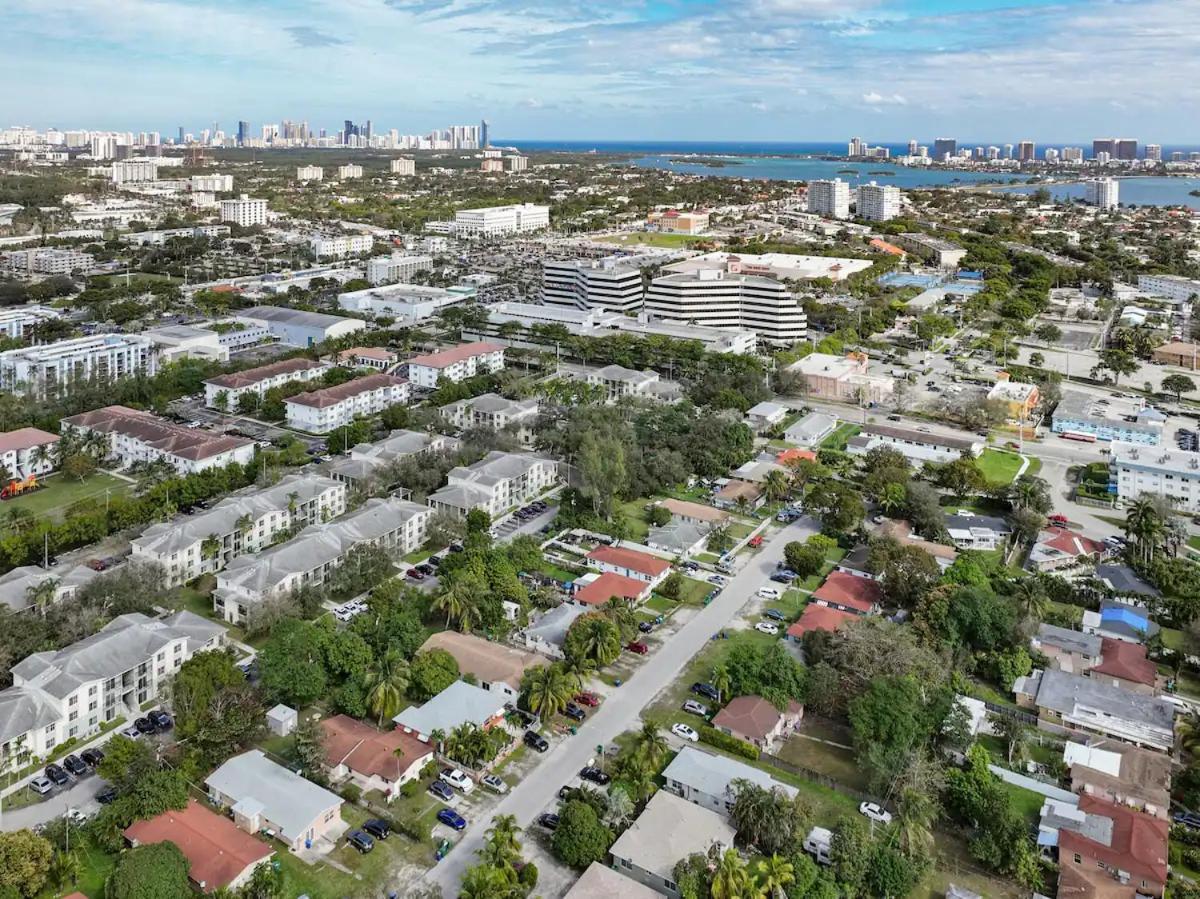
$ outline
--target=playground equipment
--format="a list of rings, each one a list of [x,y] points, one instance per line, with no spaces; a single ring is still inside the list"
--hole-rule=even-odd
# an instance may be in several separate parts
[[[23,479],[11,479],[0,491],[0,499],[4,500],[11,499],[29,492],[36,490],[42,486],[39,482],[35,474],[31,474]]]

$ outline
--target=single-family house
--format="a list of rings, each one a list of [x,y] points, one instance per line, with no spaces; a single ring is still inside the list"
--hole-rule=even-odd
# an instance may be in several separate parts
[[[1103,640],[1098,636],[1053,625],[1041,623],[1037,632],[1031,639],[1031,648],[1045,656],[1056,669],[1069,673],[1084,674],[1099,660]]]
[[[1088,673],[1091,677],[1134,692],[1153,696],[1158,694],[1163,681],[1159,674],[1156,664],[1147,657],[1147,648],[1144,644],[1103,637],[1101,641],[1102,645],[1098,663],[1093,665]]]
[[[403,710],[393,719],[399,728],[425,742],[429,742],[431,734],[436,731],[448,734],[463,724],[473,724],[482,729],[486,729],[503,720],[506,699],[501,695],[471,684],[458,680],[420,706],[414,706]]]
[[[731,479],[714,494],[713,501],[714,505],[721,509],[732,510],[744,507],[751,510],[755,510],[761,507],[765,502],[765,496],[760,485],[739,479]]]
[[[684,500],[672,499],[666,499],[657,504],[669,511],[674,518],[702,527],[714,527],[726,523],[730,518],[729,512],[707,505]]]
[[[711,529],[706,526],[698,525],[673,517],[668,523],[662,526],[650,526],[645,543],[648,547],[685,559],[705,549]]]
[[[1131,605],[1124,602],[1102,601],[1099,611],[1085,610],[1082,617],[1081,627],[1085,632],[1127,642],[1143,642],[1160,631],[1160,625],[1150,620],[1148,611],[1144,607]]]
[[[815,447],[835,431],[838,425],[838,420],[835,416],[819,412],[811,412],[790,425],[784,432],[784,440],[802,447]]]
[[[1119,598],[1132,603],[1141,603],[1161,597],[1161,592],[1142,578],[1128,565],[1121,563],[1109,563],[1097,565],[1095,573],[1096,578],[1105,584]]]
[[[788,627],[785,636],[796,642],[801,642],[804,634],[813,631],[835,631],[847,623],[860,619],[862,616],[854,612],[849,612],[836,608],[809,602],[805,607],[799,618]]]
[[[525,648],[542,654],[554,659],[564,658],[563,645],[569,628],[576,618],[588,611],[589,607],[569,602],[564,602],[530,622],[519,634]]]
[[[876,581],[835,570],[830,573],[820,587],[812,593],[810,603],[824,606],[859,615],[868,615],[877,611],[883,599],[881,588]]]
[[[1002,518],[977,514],[961,510],[956,513],[947,515],[945,521],[947,531],[952,542],[960,550],[979,550],[988,551],[1001,548],[1012,532],[1011,526]]]
[[[1163,819],[1169,818],[1171,801],[1172,758],[1168,755],[1143,749],[1115,740],[1095,740],[1089,743],[1069,742],[1064,746],[1063,761],[1069,771],[1071,790],[1077,794],[1093,796]]]
[[[914,536],[912,527],[909,522],[902,520],[889,519],[878,526],[875,531],[877,535],[894,539],[906,546],[916,546],[934,558],[943,572],[958,558],[958,549],[944,544],[937,543]]]
[[[591,607],[603,606],[612,598],[624,599],[632,605],[639,603],[649,596],[653,588],[651,582],[608,571],[597,575],[593,573],[581,577],[572,582],[574,601]]]
[[[712,726],[718,730],[754,745],[767,752],[773,751],[798,725],[803,716],[803,706],[790,700],[787,708],[782,712],[761,696],[750,695],[733,698],[712,720]]]
[[[662,773],[665,788],[692,803],[727,816],[737,795],[732,783],[737,780],[744,780],[768,790],[779,790],[791,797],[798,795],[796,788],[776,780],[762,770],[730,757],[710,753],[688,745],[679,752]]]
[[[746,424],[757,433],[762,433],[770,430],[781,424],[791,411],[788,406],[768,401],[763,401],[753,406],[746,411]]]
[[[1110,547],[1106,544],[1065,528],[1053,527],[1040,532],[1032,548],[1026,564],[1031,571],[1048,572],[1067,567],[1086,561],[1098,562],[1107,557],[1111,551]]]
[[[325,762],[331,781],[338,784],[349,780],[363,791],[379,790],[389,802],[397,798],[403,785],[415,780],[424,766],[433,758],[433,748],[412,734],[398,728],[382,732],[370,725],[344,715],[337,715],[320,722]]]
[[[452,631],[443,631],[431,635],[422,645],[421,650],[441,649],[453,656],[462,674],[473,676],[480,687],[501,697],[506,701],[515,701],[521,689],[521,680],[527,670],[547,664],[547,660],[535,654],[469,634]]]
[[[599,862],[592,862],[582,875],[568,891],[562,899],[612,899],[617,896],[623,899],[660,899],[661,893],[610,868]]]
[[[1048,829],[1048,816],[1057,835],[1057,852],[1060,869],[1059,895],[1063,896],[1063,881],[1065,877],[1071,895],[1121,895],[1107,890],[1130,888],[1130,895],[1159,897],[1163,895],[1168,874],[1168,846],[1169,822],[1093,796],[1084,795],[1073,811],[1060,805],[1050,816],[1043,813],[1042,829]],[[1081,881],[1091,892],[1076,892]]]
[[[646,582],[652,586],[657,584],[670,573],[671,565],[669,561],[654,555],[623,547],[600,545],[586,555],[587,565],[602,572],[610,572]]]

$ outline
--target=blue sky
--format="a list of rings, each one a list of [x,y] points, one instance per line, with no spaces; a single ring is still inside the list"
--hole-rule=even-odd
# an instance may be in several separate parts
[[[487,116],[497,137],[584,139],[840,140],[855,134],[880,142],[949,134],[968,140],[1062,142],[1118,133],[1165,144],[1200,143],[1200,0],[478,0],[54,0],[4,0],[5,52],[0,54],[1,124],[173,131],[178,124],[195,131],[216,120],[229,131],[243,118],[255,125],[287,118],[334,130],[346,117],[412,133]]]

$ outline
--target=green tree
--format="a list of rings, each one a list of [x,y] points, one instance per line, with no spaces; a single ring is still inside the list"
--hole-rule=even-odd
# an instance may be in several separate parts
[[[409,668],[409,694],[414,700],[423,702],[442,692],[459,678],[461,673],[457,662],[451,654],[444,649],[436,648],[416,654]]]
[[[1165,529],[1163,516],[1153,498],[1143,495],[1132,501],[1127,509],[1124,529],[1127,537],[1133,542],[1139,559],[1144,563],[1149,563],[1158,551]]]
[[[645,722],[639,732],[635,735],[632,745],[633,756],[650,772],[656,774],[660,771],[665,762],[669,747],[667,740],[660,730],[652,722]]]
[[[324,695],[328,682],[328,676],[324,663],[323,640],[320,631],[311,623],[288,618],[273,628],[270,636],[258,654],[263,688],[273,698],[296,709],[309,706]]]
[[[710,889],[712,899],[749,899],[756,894],[748,868],[736,849],[730,847],[724,851],[713,873]]]
[[[1175,394],[1177,402],[1181,401],[1182,393],[1196,391],[1196,385],[1192,378],[1182,374],[1174,373],[1163,378],[1161,383],[1162,389]]]
[[[583,493],[591,500],[593,512],[596,516],[607,519],[611,517],[614,499],[626,485],[628,477],[625,444],[614,435],[601,435],[589,430],[583,437],[579,446],[577,467],[581,480]]]
[[[544,720],[548,720],[562,711],[575,693],[576,686],[561,664],[556,663],[550,665],[537,667],[527,670],[522,679],[522,690],[526,706]]]
[[[874,679],[866,692],[850,703],[849,714],[855,745],[859,753],[860,764],[870,772],[874,784],[878,786],[887,784],[895,772],[903,769],[909,755],[920,748],[932,730],[931,717],[926,707],[925,686],[910,674],[900,677],[882,677]]]
[[[231,652],[226,651],[198,652],[184,663],[172,681],[171,694],[178,736],[183,740],[190,741],[192,747],[206,763],[214,763],[228,757],[248,745],[261,732],[263,707],[256,691],[237,667]]]
[[[105,899],[190,899],[192,892],[188,879],[189,863],[177,846],[170,842],[162,842],[133,848],[122,854],[107,882],[105,890]]]
[[[785,887],[795,881],[794,864],[777,854],[758,860],[755,866],[754,885],[760,896],[774,899],[784,895]]]
[[[26,829],[0,833],[0,895],[32,897],[40,893],[49,876],[53,860],[53,850],[50,842]]]
[[[734,827],[740,844],[753,847],[765,855],[779,854],[789,856],[800,850],[805,836],[808,832],[812,812],[800,797],[790,797],[780,788],[767,789],[742,779],[735,779],[731,784],[735,799],[730,812],[730,822]]]
[[[1138,370],[1139,366],[1137,359],[1127,350],[1115,347],[1099,350],[1098,356],[1100,360],[1093,370],[1101,372],[1106,371],[1112,373],[1114,386],[1119,385],[1120,377],[1124,375],[1132,375]]]
[[[397,652],[388,652],[367,670],[363,683],[366,693],[367,707],[376,718],[380,726],[399,712],[404,700],[404,696],[410,682],[410,671],[408,663]]]
[[[567,803],[560,816],[560,822],[553,835],[552,848],[556,857],[572,868],[583,869],[593,862],[602,860],[608,851],[613,839],[612,833],[601,821],[592,806],[585,802],[573,799]]]
[[[787,567],[798,574],[802,578],[807,578],[818,573],[825,563],[825,554],[819,547],[811,544],[804,544],[797,541],[792,541],[784,546],[784,557]]]
[[[135,784],[157,769],[158,765],[154,749],[147,741],[136,741],[119,734],[111,738],[104,746],[104,757],[97,769],[100,776],[120,792],[126,792]]]
[[[606,666],[615,660],[621,651],[621,635],[618,626],[601,612],[588,612],[578,617],[571,625],[564,641],[563,650],[568,659],[579,659],[593,662],[599,667]]]

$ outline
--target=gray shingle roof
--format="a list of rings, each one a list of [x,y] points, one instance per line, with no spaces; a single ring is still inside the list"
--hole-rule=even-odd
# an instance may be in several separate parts
[[[744,779],[765,789],[778,787],[790,796],[795,796],[799,792],[796,788],[779,782],[763,771],[731,758],[708,753],[693,747],[685,747],[680,751],[663,772],[663,776],[668,782],[677,781],[705,794],[713,796],[724,796],[731,783],[738,779]]]
[[[448,733],[461,724],[468,722],[481,726],[503,708],[504,702],[499,696],[474,685],[458,680],[419,707],[411,707],[400,712],[393,720],[399,726],[426,736],[437,730]]]
[[[1095,657],[1100,655],[1102,641],[1099,636],[1044,623],[1040,627],[1036,638],[1039,642],[1060,648],[1066,651]]]
[[[634,865],[668,880],[672,878],[674,864],[693,853],[706,853],[714,842],[725,848],[733,847],[735,832],[721,815],[693,804],[665,790],[659,790],[652,798],[643,812],[611,847],[613,857],[631,861]]]
[[[1043,673],[1037,695],[1037,705],[1064,714],[1072,714],[1078,704],[1100,710],[1108,716],[1170,731],[1174,723],[1174,706],[1164,701],[1133,692],[1089,677],[1083,677],[1052,669]]]
[[[0,744],[26,733],[46,727],[60,720],[62,716],[54,705],[41,690],[18,687],[11,687],[0,692]]]

